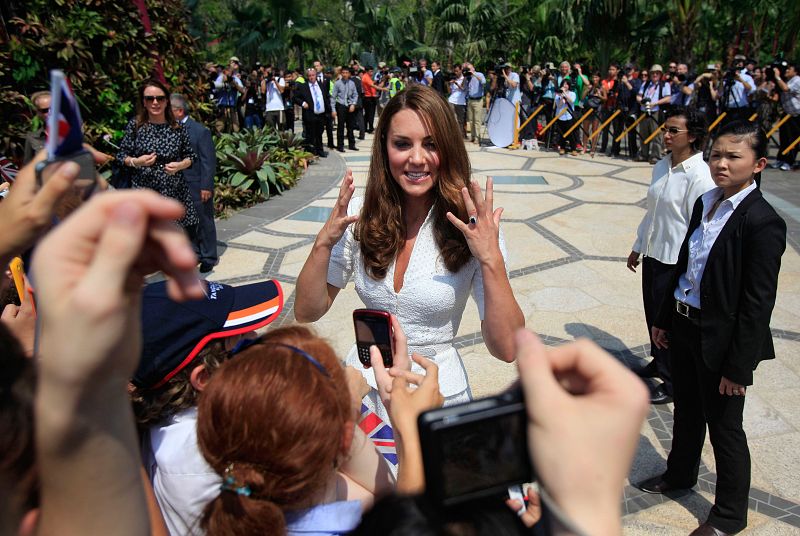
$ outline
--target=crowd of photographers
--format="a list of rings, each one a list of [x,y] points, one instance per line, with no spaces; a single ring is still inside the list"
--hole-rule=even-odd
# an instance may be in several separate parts
[[[332,94],[336,81],[342,78],[342,69],[349,70],[356,94],[355,102],[337,115],[336,101],[321,112],[319,120],[303,112],[299,86],[307,84],[308,72],[257,64],[247,73],[236,56],[226,66],[209,64],[210,94],[218,109],[217,130],[221,132],[266,124],[294,132],[295,119],[302,119],[305,136],[313,153],[323,156],[327,154],[315,139],[318,129],[327,133],[327,148],[343,151],[344,135],[334,140],[334,130],[346,130],[350,150],[355,150],[354,131],[361,140],[374,129],[374,121],[389,98],[410,84],[427,84],[441,93],[448,101],[463,131],[463,137],[476,144],[487,138],[486,119],[496,97],[506,98],[520,109],[516,125],[525,124],[519,135],[520,140],[538,139],[538,144],[563,154],[596,153],[654,163],[664,155],[663,136],[659,129],[670,106],[693,106],[705,114],[708,124],[720,127],[734,120],[755,121],[766,131],[787,115],[779,128],[781,149],[772,167],[786,171],[796,168],[797,146],[782,154],[800,134],[800,79],[796,65],[779,59],[762,67],[753,60],[737,54],[728,67],[715,63],[692,65],[671,60],[664,69],[659,63],[649,67],[613,63],[604,71],[575,62],[514,67],[502,59],[479,70],[470,61],[446,66],[437,61],[405,60],[393,68],[380,61],[377,66],[363,66],[355,59],[345,66],[326,68],[319,60],[314,62],[317,80],[326,97]],[[524,124],[534,111],[537,117]]]

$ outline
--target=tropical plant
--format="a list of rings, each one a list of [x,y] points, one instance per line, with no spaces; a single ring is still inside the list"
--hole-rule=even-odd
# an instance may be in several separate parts
[[[261,129],[255,128],[220,135],[215,142],[218,165],[216,180],[217,185],[222,185],[256,193],[264,200],[295,185],[305,167],[305,163],[314,156],[302,149],[302,137],[291,132],[277,132],[273,127],[266,127]]]

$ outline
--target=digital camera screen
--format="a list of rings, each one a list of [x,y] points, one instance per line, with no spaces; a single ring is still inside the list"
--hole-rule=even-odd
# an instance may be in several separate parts
[[[524,440],[527,424],[524,412],[517,412],[484,420],[480,420],[441,430],[442,477],[445,498],[455,497],[509,483],[523,483],[530,475],[525,475],[525,468],[529,466],[528,455]]]

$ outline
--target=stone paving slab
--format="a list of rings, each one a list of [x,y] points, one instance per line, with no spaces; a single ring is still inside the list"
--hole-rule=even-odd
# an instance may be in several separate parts
[[[468,146],[474,177],[483,183],[488,176],[507,177],[496,184],[495,205],[505,207],[503,230],[509,254],[510,280],[529,326],[550,346],[583,337],[591,338],[629,366],[641,363],[650,349],[641,304],[639,274],[633,275],[624,267],[643,209],[652,166],[599,156],[561,157],[551,153]],[[787,220],[790,244],[784,256],[775,314],[772,324],[778,358],[760,365],[750,390],[744,418],[753,457],[750,521],[746,533],[762,535],[800,534],[800,359],[800,192],[797,187],[800,174],[769,171],[764,173],[764,193]],[[285,313],[273,325],[293,322],[294,284],[322,222],[318,221],[333,204],[347,166],[353,170],[358,195],[362,194],[368,168],[370,135],[357,152],[336,153],[311,164],[296,188],[217,224],[222,260],[208,278],[236,284],[272,278],[282,281],[287,299]],[[628,484],[622,498],[625,535],[685,535],[705,519],[712,502],[715,479],[713,454],[708,443],[703,452],[700,482],[694,490],[679,497],[648,496]],[[476,307],[470,298],[455,343],[462,354],[475,396],[494,394],[516,379],[516,368],[490,356],[482,340]],[[663,471],[672,436],[672,406],[653,407],[644,425],[629,484]],[[318,332],[327,337],[340,356],[346,354],[353,342],[350,312],[362,305],[351,285],[341,291],[328,314],[314,325]],[[519,177],[544,177],[545,184],[524,180]]]

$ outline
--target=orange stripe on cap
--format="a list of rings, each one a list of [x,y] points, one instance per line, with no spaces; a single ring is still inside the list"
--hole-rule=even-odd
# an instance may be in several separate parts
[[[279,305],[279,298],[277,297],[269,301],[244,309],[232,312],[227,316],[227,321],[237,320],[245,317],[258,314],[276,306]]]

